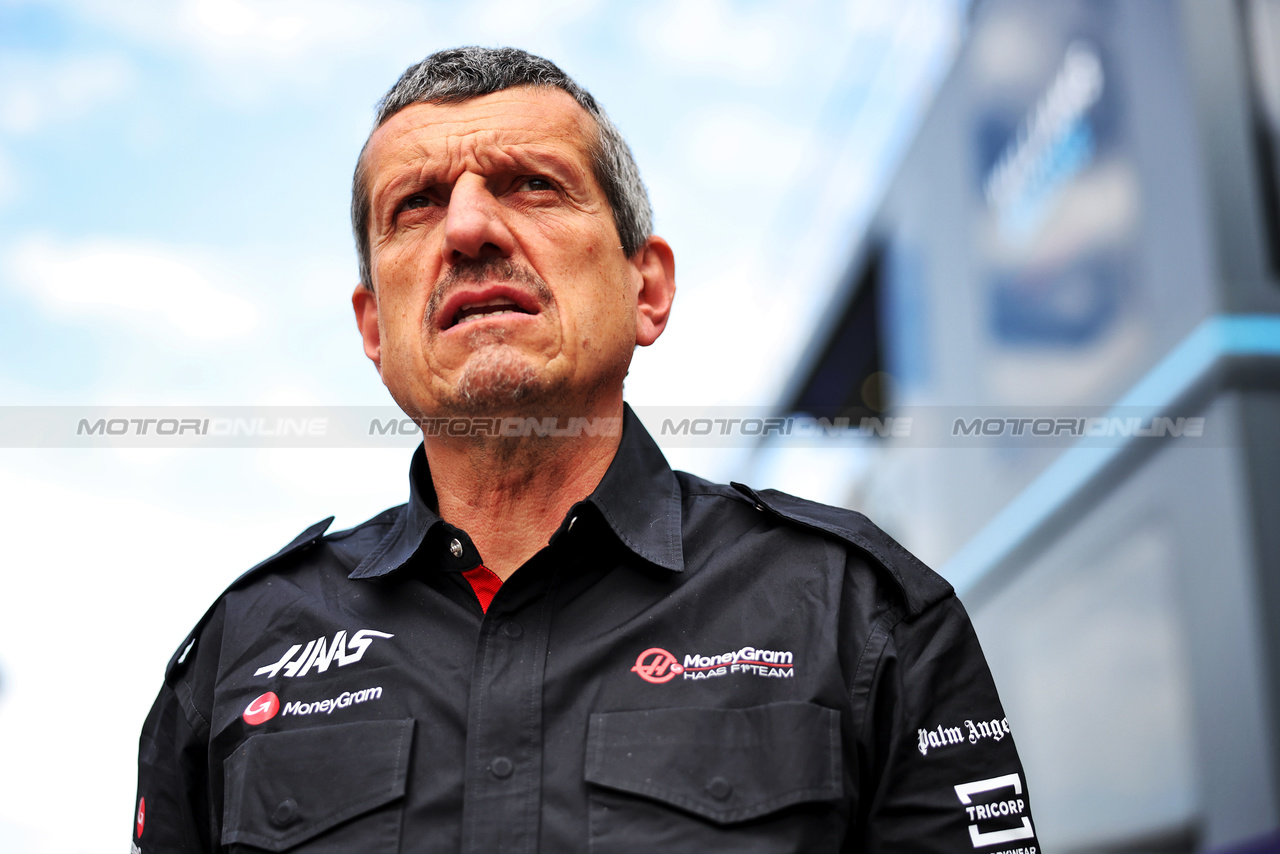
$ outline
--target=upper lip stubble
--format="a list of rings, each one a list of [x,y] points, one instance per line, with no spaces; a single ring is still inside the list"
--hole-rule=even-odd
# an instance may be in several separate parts
[[[509,301],[514,308],[526,314],[537,315],[554,306],[554,296],[547,284],[532,270],[507,258],[484,258],[453,266],[437,284],[428,301],[426,320],[438,331],[445,332],[457,325],[459,312],[466,307],[499,300]]]

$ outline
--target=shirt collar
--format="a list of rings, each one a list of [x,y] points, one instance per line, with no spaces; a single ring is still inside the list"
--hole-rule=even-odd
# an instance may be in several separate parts
[[[623,435],[616,455],[597,488],[586,500],[596,507],[620,541],[638,556],[659,567],[678,572],[684,569],[682,541],[682,503],[679,483],[661,451],[629,405],[624,404]]]
[[[678,572],[684,569],[681,529],[681,496],[679,484],[662,453],[629,405],[624,404],[623,432],[616,455],[596,489],[584,501],[593,505],[619,540],[637,556],[657,566]],[[385,537],[348,577],[356,580],[383,576],[402,568],[418,551],[435,556],[431,562],[443,570],[467,570],[480,564],[480,556],[464,532],[444,521],[432,507],[436,504],[434,486],[422,444],[413,455],[410,470],[410,498]],[[582,502],[571,509],[561,531],[577,513]],[[455,539],[462,549],[452,549]]]

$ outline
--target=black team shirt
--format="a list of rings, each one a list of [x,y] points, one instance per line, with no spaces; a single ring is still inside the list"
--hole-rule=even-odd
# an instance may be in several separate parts
[[[1020,852],[1038,852],[1023,769],[977,638],[950,586],[862,516],[771,491],[712,484],[672,469],[628,407],[619,451],[595,493],[573,507],[547,545],[500,586],[465,532],[439,519],[426,458],[419,447],[411,464],[411,500],[353,529],[326,535],[327,519],[230,585],[175,653],[141,737],[133,847],[144,854],[175,851],[418,852],[641,852]]]

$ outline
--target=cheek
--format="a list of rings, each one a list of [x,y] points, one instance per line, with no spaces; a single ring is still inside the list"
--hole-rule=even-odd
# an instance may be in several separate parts
[[[398,286],[404,286],[415,281],[421,281],[424,274],[439,267],[440,253],[434,248],[438,243],[436,230],[421,227],[406,229],[377,248],[371,258],[374,275],[381,280],[385,280]]]
[[[402,251],[402,247],[397,247],[376,260],[375,277],[381,304],[390,324],[397,328],[407,324],[417,327],[421,325],[423,312],[428,301],[430,289],[423,284],[433,281],[438,269],[428,264],[422,253]]]
[[[615,270],[609,270],[606,274],[588,283],[597,292],[584,294],[581,298],[589,301],[590,308],[579,314],[578,336],[584,350],[601,351],[629,348],[634,345],[636,332],[635,309],[629,293],[629,282]],[[601,294],[598,289],[608,289],[608,294]]]

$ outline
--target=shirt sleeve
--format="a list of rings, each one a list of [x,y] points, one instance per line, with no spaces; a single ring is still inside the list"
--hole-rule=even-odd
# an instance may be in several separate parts
[[[208,852],[207,800],[205,764],[206,750],[205,740],[188,719],[174,690],[166,685],[161,690],[145,722],[139,746],[138,781],[131,851],[152,854],[163,852]]]
[[[135,854],[166,854],[170,852],[208,852],[217,848],[213,841],[220,825],[212,805],[217,793],[210,793],[209,752],[211,681],[217,670],[217,641],[221,624],[221,607],[215,607],[201,622],[184,654],[176,656],[145,722],[139,744],[138,777],[131,851]]]
[[[980,854],[1038,854],[1040,846],[1035,834],[1025,776],[1003,708],[971,622],[957,598],[952,595],[913,618],[899,621],[888,633],[876,672],[860,740],[861,755],[870,761],[862,774],[861,832],[853,834],[854,850],[905,852],[976,852]]]

